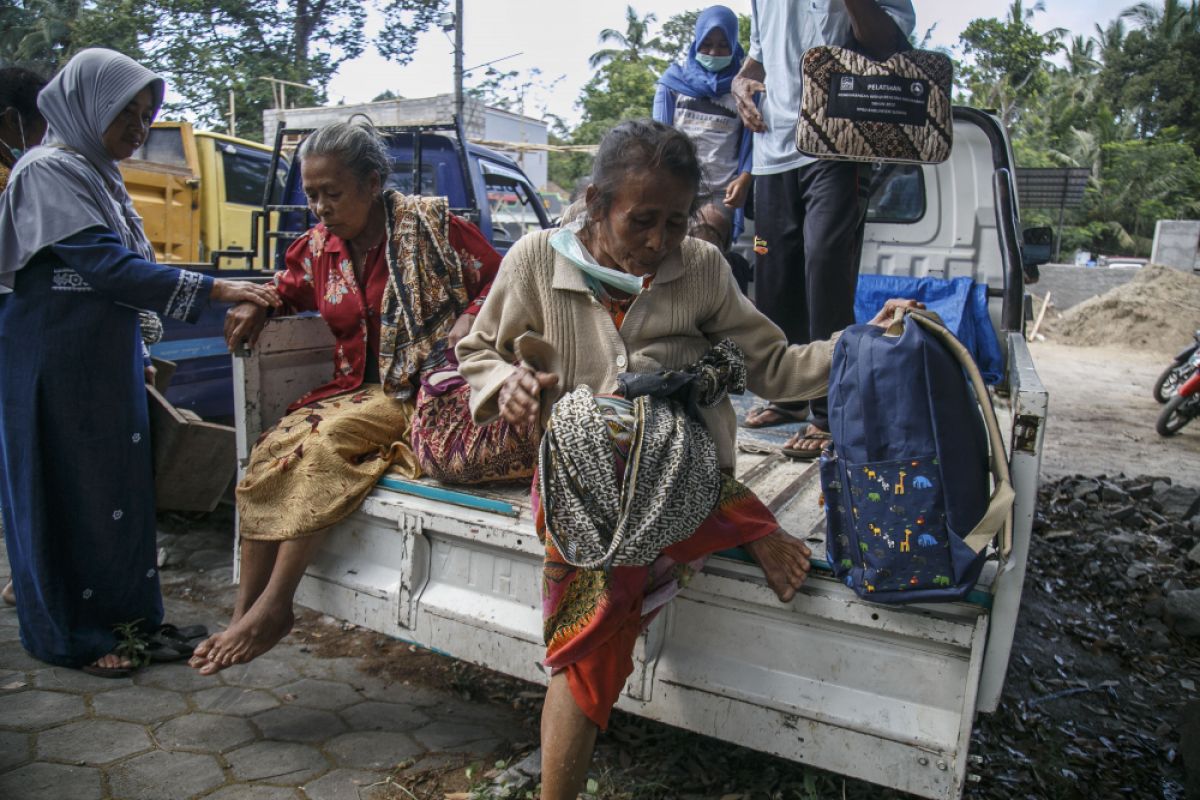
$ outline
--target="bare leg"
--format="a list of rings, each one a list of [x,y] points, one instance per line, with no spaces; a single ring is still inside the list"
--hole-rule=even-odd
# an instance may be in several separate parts
[[[197,654],[189,663],[203,674],[211,674],[231,665],[250,661],[268,651],[291,630],[294,619],[292,604],[295,591],[314,553],[325,535],[321,532],[307,537],[281,542],[266,586],[250,607],[225,631],[208,638],[202,655],[197,647]]]
[[[16,604],[15,594],[13,584],[10,580],[5,585],[2,592],[3,602],[10,606],[15,606]]]
[[[548,688],[541,719],[542,775],[542,800],[575,800],[583,787],[590,764],[598,730],[595,724],[580,710],[571,693],[565,672],[560,672],[552,677]]]
[[[265,589],[273,571],[279,547],[279,542],[254,540],[243,538],[240,543],[241,557],[240,582],[231,621],[231,626],[237,623],[252,606]],[[198,667],[207,662],[215,637],[209,637],[194,648],[193,656],[189,662],[191,666]]]
[[[745,549],[763,570],[769,586],[777,595],[781,602],[787,602],[791,600],[806,578],[810,568],[811,549],[781,528],[769,535],[744,545]]]
[[[263,541],[243,538],[241,542],[241,562],[239,588],[230,624],[235,624],[252,606],[268,585],[278,554],[280,543],[276,541]]]

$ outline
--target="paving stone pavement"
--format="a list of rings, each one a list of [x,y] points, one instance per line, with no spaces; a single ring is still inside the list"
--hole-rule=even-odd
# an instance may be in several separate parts
[[[384,783],[398,763],[419,771],[466,758],[484,760],[511,742],[529,740],[515,713],[494,704],[464,702],[457,694],[427,687],[394,684],[359,671],[354,653],[334,659],[318,657],[288,640],[257,661],[206,678],[181,663],[151,665],[122,680],[102,679],[74,670],[49,666],[29,657],[20,646],[15,608],[0,607],[0,799],[23,800],[378,800],[395,797]],[[193,534],[164,534],[159,538],[167,559],[161,575],[166,586],[204,586],[204,603],[181,598],[188,591],[167,591],[167,619],[183,624],[203,623],[215,632],[225,620],[220,607],[232,604],[229,532],[200,530]],[[8,563],[0,538],[0,582],[7,581]]]

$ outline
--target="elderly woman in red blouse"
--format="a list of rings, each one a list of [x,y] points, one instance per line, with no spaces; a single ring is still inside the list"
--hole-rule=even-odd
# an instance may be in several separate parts
[[[257,442],[237,492],[241,545],[241,581],[230,627],[197,646],[191,664],[205,675],[255,658],[273,647],[293,626],[292,596],[325,530],[352,513],[388,469],[413,478],[423,475],[468,484],[529,476],[536,462],[536,434],[530,426],[474,426],[468,407],[469,389],[457,372],[453,346],[466,335],[499,266],[500,256],[474,226],[450,214],[445,199],[409,196],[381,188],[391,167],[386,146],[372,129],[340,122],[314,132],[300,147],[301,177],[309,207],[320,222],[290,246],[275,285],[288,313],[318,310],[335,336],[333,380],[296,400],[286,416]],[[224,334],[231,349],[246,340],[253,346],[267,316],[243,303],[228,313]]]

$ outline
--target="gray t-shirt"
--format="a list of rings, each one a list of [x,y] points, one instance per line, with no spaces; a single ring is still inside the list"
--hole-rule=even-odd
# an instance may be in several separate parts
[[[815,160],[799,153],[795,145],[795,132],[801,101],[802,87],[800,73],[802,57],[808,48],[823,45],[848,46],[853,40],[850,17],[843,0],[751,0],[752,21],[749,57],[764,64],[767,90],[760,106],[767,132],[754,134],[753,153],[753,175],[777,174],[798,167]],[[910,35],[915,25],[915,12],[910,0],[874,0],[891,17],[905,36]]]

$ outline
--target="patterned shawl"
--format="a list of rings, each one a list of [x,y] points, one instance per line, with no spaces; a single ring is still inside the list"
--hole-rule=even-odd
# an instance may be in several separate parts
[[[720,497],[721,479],[714,440],[702,424],[690,416],[674,401],[643,396],[631,401],[594,397],[590,389],[582,385],[556,402],[542,441],[538,469],[539,493],[544,511],[545,528],[563,559],[573,566],[589,569],[649,565],[668,547],[691,536],[712,511]],[[623,471],[614,448],[614,433],[629,437],[630,445]],[[600,404],[622,403],[630,412],[623,415],[604,415]],[[614,423],[624,430],[612,431]]]
[[[449,239],[450,212],[447,198],[414,196],[389,190],[384,192],[387,226],[387,259],[389,274],[381,308],[380,375],[384,377],[384,391],[398,399],[409,399],[415,396],[419,375],[426,362],[440,359],[445,350],[448,333],[468,303],[461,262]]]

